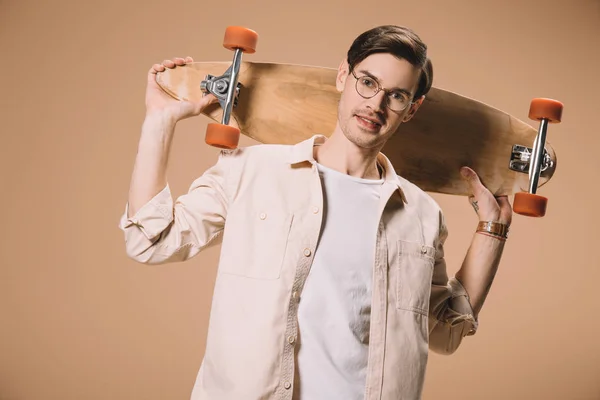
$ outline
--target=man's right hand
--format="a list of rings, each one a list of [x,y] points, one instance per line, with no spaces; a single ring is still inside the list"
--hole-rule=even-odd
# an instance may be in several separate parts
[[[205,107],[217,101],[216,97],[211,94],[206,95],[196,102],[178,100],[169,95],[160,87],[156,81],[156,73],[165,71],[166,68],[172,69],[193,62],[192,57],[181,58],[177,57],[172,60],[165,60],[159,64],[154,64],[150,69],[147,76],[146,101],[146,117],[162,117],[175,123],[183,119],[198,115],[203,111]]]
[[[193,62],[191,57],[163,61],[161,64],[154,64],[148,72],[145,103],[146,107],[146,114],[141,133],[130,188],[128,217],[132,216],[167,185],[167,169],[170,149],[177,122],[183,119],[198,115],[209,105],[218,101],[214,95],[209,94],[194,102],[175,99],[163,90],[156,81],[156,74],[166,70],[181,67],[187,63]]]

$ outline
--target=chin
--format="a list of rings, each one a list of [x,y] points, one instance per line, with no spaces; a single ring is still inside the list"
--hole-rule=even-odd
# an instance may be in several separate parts
[[[343,132],[347,139],[358,147],[366,149],[373,149],[381,146],[385,141],[385,136],[380,133],[376,133],[366,132],[357,127],[353,127],[350,129],[344,129]]]
[[[338,118],[338,125],[345,138],[356,146],[360,148],[368,150],[375,149],[379,147],[382,147],[386,140],[387,133],[386,135],[385,127],[381,127],[377,132],[371,132],[361,128],[355,120],[354,113],[351,113],[347,118]]]

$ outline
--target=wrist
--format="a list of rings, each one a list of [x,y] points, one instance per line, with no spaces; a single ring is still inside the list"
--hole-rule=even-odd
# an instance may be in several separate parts
[[[148,125],[164,127],[173,127],[177,124],[178,120],[172,113],[164,110],[157,110],[155,111],[147,111],[145,115],[144,125]]]
[[[477,226],[476,233],[492,237],[503,241],[507,240],[510,228],[509,224],[504,223],[496,220],[481,220]]]
[[[173,136],[177,122],[177,119],[166,113],[154,112],[152,113],[147,113],[142,125],[142,137],[146,137],[153,140],[159,139],[163,141],[170,141]]]

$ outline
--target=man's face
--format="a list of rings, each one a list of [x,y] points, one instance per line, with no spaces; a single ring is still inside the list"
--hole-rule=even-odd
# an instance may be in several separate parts
[[[386,53],[377,53],[371,55],[355,66],[353,73],[349,71],[346,60],[340,66],[336,83],[337,87],[342,93],[338,109],[338,120],[341,130],[348,139],[361,148],[372,149],[380,147],[393,135],[401,123],[409,120],[421,104],[422,100],[413,98],[418,85],[420,70],[405,60]],[[368,91],[372,92],[378,86],[383,89],[370,98],[364,98],[357,90],[357,82],[363,95]],[[399,110],[402,97],[407,95],[408,103],[405,109]],[[389,105],[396,110],[390,109]]]

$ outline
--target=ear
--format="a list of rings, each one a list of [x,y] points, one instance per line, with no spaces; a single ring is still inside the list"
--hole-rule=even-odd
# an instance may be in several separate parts
[[[403,122],[408,122],[415,114],[419,108],[422,104],[425,98],[424,94],[417,100],[411,104],[409,111],[403,118]]]
[[[342,92],[345,86],[346,80],[349,73],[349,65],[346,59],[344,59],[340,64],[338,68],[338,71],[336,79],[336,87],[339,92]]]

